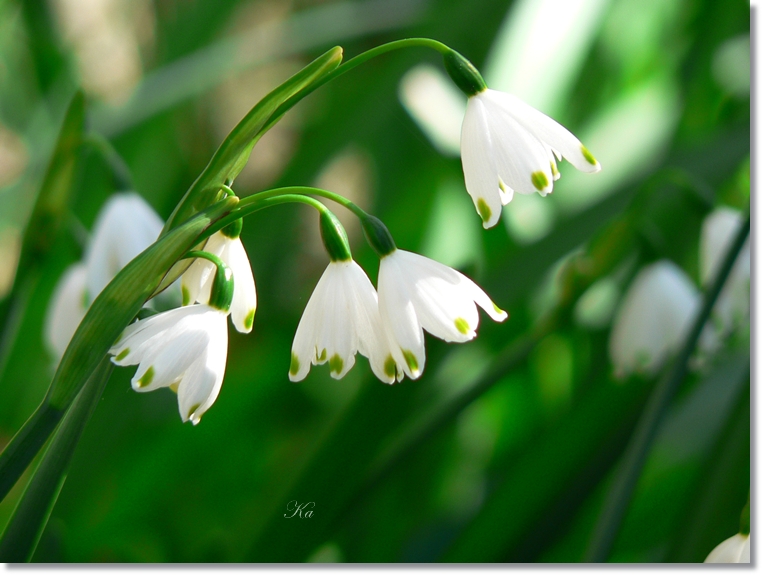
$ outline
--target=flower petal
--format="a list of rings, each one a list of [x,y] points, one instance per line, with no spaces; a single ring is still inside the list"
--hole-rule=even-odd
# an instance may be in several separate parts
[[[232,269],[234,280],[234,292],[230,310],[232,322],[239,333],[247,333],[251,332],[257,305],[257,298],[255,284],[249,260],[244,247],[240,239],[233,239],[228,243],[225,262]]]
[[[593,156],[571,132],[554,120],[511,94],[488,90],[492,99],[527,130],[540,140],[548,145],[571,163],[580,171],[591,173],[598,172],[602,168]]]
[[[489,228],[495,225],[499,219],[502,205],[509,202],[510,198],[505,190],[501,195],[497,169],[494,156],[494,145],[490,138],[490,132],[487,119],[487,114],[482,100],[477,95],[469,99],[461,131],[461,156],[466,188],[472,199],[478,213],[482,218],[484,228]]]
[[[59,360],[63,355],[73,335],[84,316],[87,308],[85,304],[86,266],[80,262],[67,268],[56,287],[47,311],[45,326],[45,341]]]

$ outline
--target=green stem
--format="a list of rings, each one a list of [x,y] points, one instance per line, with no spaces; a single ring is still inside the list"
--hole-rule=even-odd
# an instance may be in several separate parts
[[[341,205],[352,212],[362,220],[369,217],[367,213],[354,203],[340,195],[323,189],[304,186],[291,186],[268,190],[251,195],[241,199],[235,209],[205,230],[199,237],[199,243],[224,228],[228,225],[241,218],[271,206],[295,202],[304,203],[312,206],[322,213],[328,210],[322,203],[309,196],[313,195],[329,199]]]
[[[620,470],[608,494],[594,531],[591,544],[586,553],[585,562],[603,562],[608,559],[657,431],[669,407],[670,403],[686,374],[689,360],[718,297],[730,274],[736,259],[742,248],[750,231],[750,221],[747,215],[746,222],[737,234],[724,259],[721,267],[705,296],[699,313],[692,325],[691,330],[672,368],[652,393],[625,452]]]
[[[266,131],[279,121],[284,114],[305,97],[323,85],[375,57],[395,50],[413,47],[425,47],[435,50],[444,56],[452,51],[448,46],[436,40],[425,38],[408,38],[387,43],[362,53],[347,61],[334,70],[325,75],[280,105],[268,120],[261,131]]]
[[[96,408],[114,366],[107,355],[85,385],[65,417],[16,508],[0,540],[0,562],[15,562],[30,561],[35,550],[65,481],[74,452],[85,427]]]
[[[64,414],[63,410],[56,409],[46,402],[41,404],[0,454],[0,501],[2,501],[21,476],[43,445]]]

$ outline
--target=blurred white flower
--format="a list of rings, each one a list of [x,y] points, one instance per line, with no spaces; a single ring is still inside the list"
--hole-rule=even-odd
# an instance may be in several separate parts
[[[750,563],[750,535],[738,533],[722,542],[709,553],[704,563]]]
[[[477,305],[496,321],[504,321],[508,314],[497,307],[482,289],[462,274],[449,267],[417,254],[397,249],[381,259],[378,282],[379,311],[382,325],[390,345],[392,358],[396,364],[398,379],[402,378],[403,373],[414,379],[420,376],[425,366],[424,329],[434,336],[449,342],[464,342],[474,338],[479,321]]]
[[[131,381],[134,391],[147,392],[163,387],[169,387],[177,392],[179,411],[183,422],[190,420],[195,425],[216,400],[222,384],[226,365],[227,347],[227,312],[204,304],[198,304],[173,309],[136,322],[127,327],[120,338],[109,351],[115,364],[120,366],[140,365]]]
[[[87,268],[87,292],[89,305],[119,271],[157,239],[164,225],[163,221],[153,209],[142,197],[135,193],[118,193],[110,197],[97,216],[85,256]]]
[[[138,193],[118,193],[110,197],[97,216],[83,262],[75,263],[65,271],[56,288],[48,308],[44,333],[49,348],[60,359],[80,322],[92,302],[102,290],[124,266],[156,240],[162,230],[163,221]]]
[[[58,359],[62,357],[73,334],[86,313],[88,307],[85,301],[85,288],[87,276],[86,266],[80,262],[68,267],[59,281],[53,294],[48,310],[44,330],[45,340]]]
[[[586,172],[598,172],[601,168],[600,164],[572,133],[552,119],[512,95],[494,90],[486,89],[469,97],[461,132],[461,155],[466,186],[486,229],[498,222],[502,206],[511,201],[515,192],[526,194],[537,192],[544,196],[553,191],[553,180],[560,178],[555,159],[567,158],[577,169]]]
[[[299,381],[305,378],[311,366],[329,362],[331,376],[336,379],[343,377],[355,364],[355,355],[358,351],[369,359],[372,370],[377,377],[388,384],[394,382],[396,374],[395,365],[385,338],[381,332],[376,291],[362,268],[351,259],[344,261],[332,261],[325,270],[306,306],[294,337],[289,374],[291,381]]]
[[[636,372],[652,376],[660,369],[670,354],[678,348],[685,338],[698,308],[700,297],[696,288],[686,274],[671,261],[661,260],[642,269],[635,278],[624,297],[615,316],[609,342],[609,350],[616,377],[623,377]]]
[[[257,299],[255,285],[250,263],[247,254],[239,237],[231,238],[221,231],[210,236],[203,250],[217,256],[232,270],[234,281],[234,290],[231,308],[231,317],[234,325],[239,333],[247,333],[251,332],[257,305]],[[208,303],[210,291],[214,279],[215,265],[207,260],[197,259],[182,276],[183,305],[187,305],[194,302]]]
[[[716,302],[712,311],[712,321],[708,323],[701,337],[700,346],[703,351],[712,352],[729,333],[748,323],[750,316],[750,245],[747,239]],[[726,207],[720,207],[713,211],[703,222],[700,246],[700,267],[702,284],[707,287],[717,274],[729,248],[744,221],[743,215],[739,211]]]

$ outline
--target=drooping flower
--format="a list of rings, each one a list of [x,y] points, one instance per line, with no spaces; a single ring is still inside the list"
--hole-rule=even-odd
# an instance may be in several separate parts
[[[124,266],[156,240],[162,230],[163,222],[151,207],[137,194],[130,192],[115,194],[108,199],[97,216],[85,253],[84,261],[73,264],[63,274],[50,302],[46,318],[45,335],[48,346],[58,359],[62,356],[79,323],[92,302],[102,290]]]
[[[115,364],[122,366],[135,365],[139,366],[131,382],[133,390],[146,393],[165,386],[177,391],[180,416],[184,422],[190,420],[195,425],[216,400],[222,384],[226,365],[227,347],[227,312],[205,304],[197,304],[169,310],[138,321],[127,327],[120,338],[109,351]]]
[[[486,228],[492,227],[498,221],[502,206],[510,202],[514,193],[529,194],[537,192],[544,196],[552,192],[554,181],[560,177],[555,161],[565,158],[578,169],[585,172],[597,172],[602,168],[597,160],[571,132],[551,118],[510,94],[486,88],[469,96],[461,131],[461,155],[466,187]]]
[[[464,342],[475,338],[479,320],[477,305],[496,321],[504,321],[508,314],[497,307],[485,292],[470,279],[453,269],[423,256],[396,248],[381,259],[378,281],[379,312],[382,326],[390,344],[391,358],[395,363],[399,380],[405,374],[413,379],[420,376],[425,366],[424,330],[447,342]]]
[[[204,248],[205,251],[219,257],[232,271],[235,282],[234,292],[231,307],[231,317],[234,325],[239,333],[247,333],[251,332],[257,305],[257,300],[255,284],[249,260],[240,238],[236,234],[233,238],[223,230],[212,235],[208,240]],[[214,276],[214,264],[205,260],[197,259],[182,276],[183,305],[196,302],[203,303],[208,302],[210,291]]]
[[[343,377],[354,365],[357,351],[369,359],[372,370],[379,379],[387,383],[392,383],[396,375],[393,364],[385,363],[391,352],[384,336],[381,332],[376,291],[362,268],[353,259],[330,262],[317,284],[300,320],[293,342],[289,375],[291,381],[299,381],[305,378],[310,369],[310,365],[329,364],[331,376],[336,379]]]
[[[142,197],[135,193],[119,193],[110,197],[97,216],[85,256],[87,271],[87,297],[89,305],[108,283],[133,259],[157,239],[164,225],[161,219]]]
[[[750,535],[739,533],[721,542],[709,554],[703,563],[750,563]]]
[[[698,309],[700,298],[696,288],[684,272],[671,261],[662,260],[645,267],[636,276],[623,298],[614,320],[609,342],[609,351],[616,377],[624,377],[635,372],[650,375],[657,372],[671,353],[675,351],[683,341]]]
[[[85,289],[87,278],[86,266],[79,261],[65,270],[55,289],[48,309],[44,331],[46,343],[58,358],[62,357],[76,329],[83,318],[87,310],[85,299]]]
[[[750,310],[750,247],[747,239],[712,310],[712,319],[702,334],[700,345],[706,351],[710,351],[718,346],[721,340],[734,330],[749,322]],[[713,211],[703,222],[700,243],[700,267],[702,284],[707,287],[717,274],[731,244],[743,223],[742,213],[729,207],[720,207]]]

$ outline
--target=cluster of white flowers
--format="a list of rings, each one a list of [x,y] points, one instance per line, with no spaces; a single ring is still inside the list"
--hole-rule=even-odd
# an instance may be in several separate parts
[[[312,366],[328,362],[332,377],[341,379],[354,364],[357,352],[367,357],[374,374],[385,383],[418,378],[425,368],[424,330],[447,342],[464,342],[475,338],[479,321],[478,306],[497,322],[507,317],[473,281],[451,268],[417,254],[397,249],[383,224],[369,216],[387,236],[373,247],[381,257],[377,291],[363,270],[352,260],[343,230],[325,244],[332,259],[308,302],[294,337],[289,375],[294,382],[304,379]],[[240,333],[251,332],[258,300],[250,264],[240,239],[241,220],[208,238],[201,256],[196,251],[188,256],[197,258],[182,276],[182,307],[144,318],[127,327],[110,351],[117,365],[139,365],[131,383],[134,390],[144,392],[167,386],[177,392],[181,418],[196,424],[218,396],[224,375],[227,351],[227,315]],[[513,96],[487,89],[477,70],[455,52],[445,56],[445,65],[457,85],[470,97],[462,126],[461,151],[466,187],[486,228],[493,226],[514,192],[549,194],[559,174],[555,162],[565,156],[577,169],[595,173],[601,166],[570,131]],[[161,219],[135,194],[115,197],[100,216],[85,262],[65,273],[50,313],[48,338],[57,355],[61,356],[91,300],[122,267],[157,238],[162,227]]]
[[[690,277],[675,264],[666,260],[662,260],[641,269],[624,296],[613,323],[609,344],[609,350],[616,377],[624,377],[633,373],[652,375],[658,372],[665,362],[681,345],[699,308],[700,294]],[[704,355],[714,353],[728,335],[748,324],[750,299],[750,254],[747,240],[713,309],[710,323],[705,326],[699,341],[699,352]],[[733,239],[743,223],[741,213],[728,207],[719,207],[708,216],[703,223],[700,245],[700,270],[702,283],[706,286],[714,279]]]
[[[479,321],[477,304],[496,321],[503,321],[508,315],[496,306],[481,288],[462,274],[440,263],[410,252],[395,249],[381,258],[378,280],[378,294],[363,269],[351,259],[331,262],[318,283],[305,309],[294,338],[289,375],[292,381],[303,380],[311,366],[328,362],[332,377],[339,379],[354,365],[357,351],[367,357],[374,373],[380,380],[390,384],[402,380],[405,375],[415,380],[423,372],[425,361],[423,330],[447,342],[464,342],[474,338]]]

